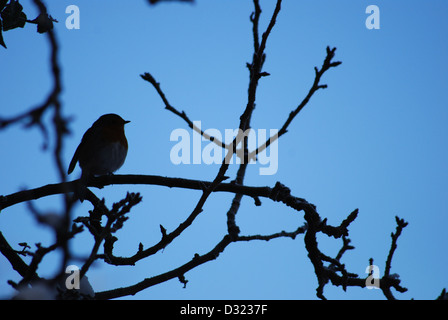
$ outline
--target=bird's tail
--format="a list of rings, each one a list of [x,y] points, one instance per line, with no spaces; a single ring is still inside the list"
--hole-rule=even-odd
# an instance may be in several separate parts
[[[91,176],[90,173],[86,172],[86,170],[83,170],[80,178],[78,181],[75,191],[75,196],[82,202],[85,200],[87,192],[87,186]]]

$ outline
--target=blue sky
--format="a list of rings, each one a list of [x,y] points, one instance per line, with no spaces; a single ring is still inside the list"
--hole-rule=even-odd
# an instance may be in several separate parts
[[[398,242],[391,272],[399,274],[407,293],[395,294],[397,298],[433,299],[448,285],[447,265],[448,187],[448,63],[447,22],[448,5],[447,1],[297,1],[285,0],[267,45],[264,70],[272,74],[260,80],[252,127],[256,129],[279,129],[307,93],[314,79],[314,67],[322,65],[326,46],[337,47],[335,60],[344,62],[327,72],[322,80],[329,88],[317,92],[278,142],[278,170],[275,175],[259,176],[257,163],[248,167],[245,184],[256,186],[273,186],[277,180],[289,187],[293,194],[315,204],[320,215],[336,226],[355,208],[359,208],[359,216],[350,227],[350,237],[356,249],[345,254],[342,260],[350,271],[363,276],[371,256],[382,274],[397,216],[409,222]],[[48,10],[58,21],[55,30],[61,49],[59,58],[63,79],[62,99],[64,114],[73,118],[63,151],[64,161],[68,164],[84,132],[100,115],[113,112],[132,122],[126,127],[129,149],[127,160],[117,174],[146,174],[207,180],[213,180],[219,165],[174,165],[170,160],[172,130],[187,127],[183,120],[167,111],[153,87],[139,77],[149,71],[160,83],[171,104],[202,124],[203,129],[213,128],[222,131],[238,127],[240,115],[247,101],[248,72],[245,64],[251,60],[252,38],[249,16],[253,10],[252,1],[196,1],[196,5],[166,4],[150,6],[144,0],[128,2],[111,1],[60,0],[47,2]],[[186,288],[176,279],[148,289],[130,298],[147,299],[315,299],[316,277],[304,247],[303,236],[292,239],[231,244],[217,259],[188,272]],[[195,223],[177,240],[160,253],[132,267],[119,268],[95,264],[88,275],[93,288],[98,291],[129,285],[184,264],[196,254],[210,251],[226,232],[226,214],[233,195],[220,193],[212,195]],[[34,24],[3,33],[8,49],[0,49],[0,116],[5,117],[15,115],[41,103],[51,88],[47,38],[36,32]],[[141,241],[147,248],[160,239],[160,223],[169,231],[179,225],[193,209],[202,193],[196,191],[132,185],[107,187],[93,192],[110,204],[121,199],[128,190],[143,194],[143,202],[133,209],[125,226],[118,234],[117,254],[132,255]],[[58,182],[51,152],[42,152],[43,138],[37,129],[25,130],[19,125],[0,132],[0,194],[5,195],[24,189]],[[252,199],[244,198],[236,219],[242,234],[261,234],[294,230],[303,223],[303,215],[265,198],[261,207],[255,207]],[[24,204],[0,212],[0,229],[12,245],[21,242],[49,244],[54,240],[50,231],[36,224]],[[348,288],[347,293],[329,284],[324,293],[328,299],[383,299],[379,290]],[[0,256],[0,297],[12,292],[7,280],[20,280],[4,258]],[[80,30],[68,30],[65,26],[66,6],[76,4],[80,10]],[[380,8],[380,30],[367,30],[365,8],[372,3]],[[59,212],[61,203],[58,196],[34,201],[43,212]],[[327,255],[335,255],[343,243],[321,236],[319,246]],[[90,237],[86,234],[78,237],[72,245],[73,251],[82,256],[89,253]],[[264,30],[274,7],[275,1],[261,1],[262,13],[259,29]],[[51,275],[58,261],[58,257],[50,257],[42,263],[43,273]],[[38,14],[31,1],[21,0],[25,12],[32,18]],[[75,215],[85,215],[92,208],[85,202],[75,208]],[[232,165],[227,173],[233,178],[238,166]],[[69,179],[79,178],[80,171],[78,167]]]

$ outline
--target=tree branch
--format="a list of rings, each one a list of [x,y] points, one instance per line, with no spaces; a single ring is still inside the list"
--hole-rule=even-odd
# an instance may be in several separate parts
[[[193,258],[188,262],[172,270],[144,280],[133,285],[106,291],[96,293],[95,298],[100,300],[117,298],[129,295],[134,295],[139,292],[150,287],[174,278],[183,279],[184,286],[188,281],[185,280],[184,274],[194,268],[209,261],[214,260],[220,255],[230,243],[242,241],[263,240],[267,241],[281,237],[289,237],[293,239],[299,234],[304,232],[306,226],[298,228],[295,232],[282,232],[265,236],[259,235],[239,237],[233,240],[231,239],[229,235],[225,235],[215,246],[211,251],[203,255],[195,254]]]
[[[175,114],[183,119],[188,125],[191,129],[195,131],[203,137],[208,140],[212,141],[217,145],[228,150],[229,146],[228,146],[217,138],[211,136],[207,134],[196,126],[189,118],[184,111],[180,112],[170,104],[164,93],[160,87],[160,85],[150,73],[146,72],[140,75],[142,79],[149,82],[156,90],[165,105],[165,109]]]
[[[100,300],[117,298],[129,295],[134,295],[140,291],[150,287],[174,278],[178,278],[184,275],[185,273],[194,268],[209,261],[216,259],[219,255],[231,242],[230,237],[226,234],[221,241],[209,252],[203,255],[195,255],[193,259],[177,268],[150,278],[147,278],[133,285],[126,287],[96,293],[95,298]]]

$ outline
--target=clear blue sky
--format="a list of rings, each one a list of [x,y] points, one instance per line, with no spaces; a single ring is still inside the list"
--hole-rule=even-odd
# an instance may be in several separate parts
[[[261,79],[252,126],[256,129],[278,129],[309,90],[314,78],[314,66],[321,66],[327,45],[337,47],[336,58],[344,63],[325,74],[322,83],[328,84],[328,89],[318,91],[279,141],[278,172],[271,176],[259,176],[257,164],[249,166],[245,183],[254,186],[273,186],[277,180],[289,187],[293,194],[315,204],[322,217],[327,217],[330,224],[338,225],[352,210],[359,207],[359,216],[350,227],[350,237],[356,249],[345,254],[343,260],[349,270],[363,276],[370,256],[383,273],[397,215],[409,222],[398,242],[391,272],[399,274],[407,293],[395,294],[397,298],[434,299],[448,283],[447,266],[448,188],[448,41],[448,2],[442,0],[424,1],[305,1],[285,0],[266,49],[267,58],[264,69],[272,76]],[[170,135],[173,130],[187,127],[183,120],[168,112],[153,88],[138,75],[149,71],[161,84],[171,104],[202,124],[203,129],[213,128],[221,130],[238,128],[239,117],[247,101],[248,72],[245,64],[251,60],[252,38],[249,16],[253,9],[252,0],[214,1],[197,0],[195,5],[165,4],[150,7],[146,1],[113,1],[59,0],[47,2],[49,13],[60,22],[54,26],[61,50],[59,56],[63,78],[62,98],[64,114],[72,117],[71,134],[65,141],[63,155],[67,166],[84,132],[100,115],[113,112],[132,122],[126,128],[130,149],[125,163],[117,174],[145,174],[211,180],[216,176],[219,165],[173,165],[170,160]],[[292,239],[231,244],[218,259],[187,272],[187,288],[176,279],[148,289],[132,297],[140,299],[315,299],[316,277],[304,247],[303,236]],[[208,253],[226,232],[226,214],[233,194],[212,194],[194,225],[163,251],[131,268],[94,265],[88,275],[94,290],[100,291],[129,285],[184,264],[196,254]],[[0,48],[0,116],[5,117],[15,115],[41,103],[51,89],[47,36],[37,34],[33,25],[3,33],[8,49]],[[133,209],[125,226],[118,234],[117,255],[134,254],[140,241],[147,247],[160,240],[160,223],[170,232],[185,219],[201,196],[200,192],[154,186],[111,186],[94,192],[110,204],[121,199],[127,190],[143,194],[143,202]],[[26,130],[15,126],[0,132],[0,194],[5,195],[24,189],[58,182],[51,153],[41,151],[43,139],[38,129]],[[255,207],[252,199],[244,198],[236,219],[243,235],[268,234],[282,230],[291,231],[303,223],[303,215],[265,198],[261,207]],[[38,226],[23,204],[0,212],[0,229],[12,245],[21,242],[49,244],[54,240],[50,230]],[[333,287],[328,284],[324,293],[328,299],[383,299],[379,290]],[[13,292],[6,281],[19,279],[2,255],[0,259],[0,298]],[[69,30],[65,28],[66,6],[76,4],[80,10],[80,30]],[[380,8],[380,30],[367,30],[365,8],[372,3]],[[48,197],[34,202],[43,212],[59,212],[60,197]],[[81,257],[89,253],[91,238],[87,233],[78,237],[71,247]],[[341,245],[341,241],[320,237],[320,247],[327,255],[335,255]],[[274,1],[260,1],[263,10],[260,26],[263,31],[273,10]],[[58,261],[57,257],[50,257],[42,263],[44,274],[51,275]],[[25,11],[32,20],[38,13],[31,1],[21,0]],[[86,215],[91,206],[86,202],[76,207],[75,215]],[[237,166],[232,165],[228,173],[233,179]],[[79,178],[80,171],[78,167],[69,179]]]

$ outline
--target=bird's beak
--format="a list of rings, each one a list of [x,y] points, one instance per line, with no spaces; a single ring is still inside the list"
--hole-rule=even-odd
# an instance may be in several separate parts
[[[125,120],[124,123],[126,124],[131,122],[132,121]]]

